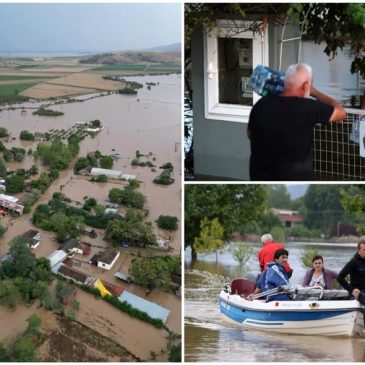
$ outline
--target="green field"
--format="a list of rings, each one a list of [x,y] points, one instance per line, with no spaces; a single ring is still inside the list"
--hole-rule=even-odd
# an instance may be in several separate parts
[[[31,83],[12,84],[4,85],[0,85],[0,96],[13,95],[14,95],[18,94],[27,89],[33,86],[39,82],[32,82],[34,83],[29,82]]]
[[[138,64],[130,65],[132,64],[120,65],[103,65],[99,67],[93,69],[92,71],[98,71],[96,72],[105,71],[130,71],[141,72],[154,73],[159,72],[163,73],[174,72],[181,73],[181,64],[170,63],[172,64],[148,64],[150,65],[142,64]]]
[[[6,81],[29,80],[40,79],[44,80],[51,79],[50,77],[38,76],[25,76],[7,75],[0,75],[0,81]]]

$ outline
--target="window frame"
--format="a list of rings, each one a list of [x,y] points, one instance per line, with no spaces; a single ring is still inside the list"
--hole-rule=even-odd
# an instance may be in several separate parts
[[[218,38],[225,37],[251,39],[253,40],[253,56],[252,60],[254,69],[259,64],[268,65],[268,32],[256,32],[244,30],[248,28],[252,22],[248,21],[235,21],[223,20],[218,23],[218,27],[204,33],[204,90],[205,118],[209,119],[243,123],[248,123],[248,118],[252,107],[243,105],[219,103],[219,93],[218,56]],[[253,102],[255,104],[259,100],[260,96],[253,92]]]

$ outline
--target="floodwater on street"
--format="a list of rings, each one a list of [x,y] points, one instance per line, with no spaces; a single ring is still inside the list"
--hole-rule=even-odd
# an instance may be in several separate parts
[[[219,312],[218,299],[222,284],[228,282],[235,277],[242,276],[237,263],[232,257],[228,250],[219,255],[217,264],[215,254],[207,255],[199,255],[196,261],[192,262],[190,248],[186,248],[185,254],[185,361],[190,362],[324,362],[344,362],[365,361],[365,339],[361,338],[289,335],[283,334],[278,335],[260,331],[242,329],[224,321]],[[334,245],[318,244],[318,248],[325,261],[325,267],[339,271],[356,251],[356,244],[342,244]],[[306,248],[312,248],[314,244],[290,242],[286,244],[289,254],[289,261],[294,271],[291,281],[292,284],[301,284],[305,271],[300,262],[300,257]],[[261,246],[252,243],[253,252],[246,266],[248,271],[259,271],[257,253]]]

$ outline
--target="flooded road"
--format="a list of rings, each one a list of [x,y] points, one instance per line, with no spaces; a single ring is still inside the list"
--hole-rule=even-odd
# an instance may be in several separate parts
[[[190,250],[187,248],[185,255],[185,361],[196,362],[254,362],[315,362],[319,361],[340,362],[365,361],[365,339],[359,338],[337,338],[314,336],[297,336],[281,334],[277,335],[251,330],[243,330],[224,321],[220,315],[218,305],[218,297],[223,283],[228,282],[231,278],[242,276],[237,265],[228,251],[220,255],[216,264],[215,255],[198,255],[198,261],[191,262]],[[355,243],[333,247],[326,245],[317,246],[324,257],[326,267],[335,270],[340,270],[356,251]],[[298,243],[289,243],[285,245],[289,252],[289,261],[294,270],[293,276],[291,280],[292,284],[300,284],[306,270],[301,266],[300,257],[306,248],[312,247],[308,244]],[[258,271],[258,265],[256,257],[260,246],[252,243],[253,253],[247,265],[247,271]]]

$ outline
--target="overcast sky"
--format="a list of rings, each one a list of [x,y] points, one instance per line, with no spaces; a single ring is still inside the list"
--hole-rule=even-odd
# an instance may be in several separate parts
[[[101,52],[123,50],[141,49],[181,42],[181,4],[144,4],[140,3],[128,4],[40,4],[2,4],[0,6],[0,52],[22,52],[26,53],[39,52],[77,52],[84,51]]]

